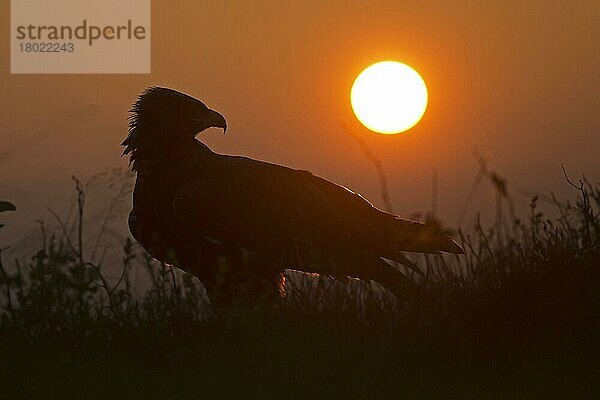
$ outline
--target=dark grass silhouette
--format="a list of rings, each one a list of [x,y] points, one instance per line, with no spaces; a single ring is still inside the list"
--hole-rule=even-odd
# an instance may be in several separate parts
[[[212,315],[197,280],[188,274],[182,281],[176,279],[172,268],[154,262],[129,239],[123,243],[122,275],[113,281],[103,276],[104,267],[87,262],[76,232],[61,231],[28,259],[3,264],[0,269],[0,292],[2,296],[2,316],[0,320],[0,362],[3,396],[50,398],[75,396],[96,397],[166,398],[200,396],[211,398],[392,398],[405,397],[430,398],[597,398],[600,320],[600,187],[582,183],[575,185],[580,195],[574,203],[551,198],[533,197],[528,218],[521,221],[504,218],[488,230],[477,223],[473,234],[460,236],[467,253],[462,257],[427,256],[423,264],[424,276],[415,275],[416,292],[400,307],[387,301],[376,291],[362,291],[360,300],[325,279],[310,293],[289,287],[287,298],[274,313],[243,307],[226,314]],[[153,284],[143,296],[135,296],[128,275],[133,268],[148,268]],[[543,214],[538,203],[544,198],[558,209],[558,217],[550,219]]]
[[[209,127],[227,128],[225,118],[196,99],[169,88],[151,87],[140,95],[131,112],[129,133],[123,144],[137,177],[129,223],[133,237],[156,259],[175,265],[200,278],[214,304],[220,308],[228,308],[243,295],[258,304],[277,298],[283,268],[291,268],[341,278],[347,276],[376,281],[400,297],[406,296],[412,285],[409,279],[380,257],[387,258],[411,266],[402,251],[437,253],[443,252],[462,253],[462,249],[433,223],[429,225],[403,219],[377,209],[358,194],[310,173],[244,157],[216,154],[194,137]]]

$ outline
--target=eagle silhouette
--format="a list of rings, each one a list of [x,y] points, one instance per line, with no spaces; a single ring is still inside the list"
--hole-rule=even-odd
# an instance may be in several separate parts
[[[217,154],[195,137],[209,127],[228,129],[225,118],[195,98],[169,88],[149,87],[138,97],[130,112],[128,135],[122,144],[133,170],[137,174],[129,223],[131,233],[149,254],[160,261],[179,267],[199,278],[216,307],[225,307],[240,299],[256,302],[274,298],[279,294],[283,270],[288,268],[340,278],[351,277],[378,282],[397,296],[404,297],[411,286],[410,280],[382,257],[410,265],[402,252],[437,253],[441,252],[462,253],[461,247],[436,227],[404,219],[377,209],[357,193],[305,171],[239,156]]]

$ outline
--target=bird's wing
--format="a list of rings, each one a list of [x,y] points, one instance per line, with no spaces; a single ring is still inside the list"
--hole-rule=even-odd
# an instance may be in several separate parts
[[[209,173],[198,172],[197,177],[181,186],[175,193],[173,204],[174,213],[179,223],[188,230],[226,242],[257,248],[269,244],[274,245],[295,239],[317,241],[344,229],[345,222],[329,198],[311,183],[310,173],[242,157],[220,156],[212,167]]]
[[[175,195],[174,208],[176,217],[183,224],[225,241],[247,243],[256,247],[268,243],[284,242],[294,239],[325,243],[334,240],[365,250],[373,254],[398,260],[402,258],[401,251],[435,252],[455,250],[450,244],[451,240],[441,233],[433,231],[423,224],[405,220],[379,210],[358,194],[310,173],[243,157],[220,156],[212,173],[206,174],[182,186]]]

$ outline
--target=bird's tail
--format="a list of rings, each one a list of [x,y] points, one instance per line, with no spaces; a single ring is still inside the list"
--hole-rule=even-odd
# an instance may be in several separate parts
[[[425,224],[396,217],[388,220],[388,233],[386,236],[388,239],[382,256],[401,263],[405,258],[401,252],[414,252],[436,254],[443,252],[458,254],[464,254],[464,251],[460,245],[452,239],[435,224]]]
[[[381,246],[377,252],[379,257],[373,257],[356,263],[349,275],[368,280],[373,280],[381,284],[393,293],[400,299],[405,299],[412,296],[417,288],[417,284],[412,278],[410,273],[406,274],[398,268],[389,264],[380,257],[397,262],[418,273],[422,274],[417,265],[405,256],[402,252],[414,252],[436,254],[443,252],[463,254],[464,252],[461,246],[453,240],[436,224],[425,224],[418,222],[406,220],[384,213],[382,222],[379,226],[382,230],[384,237],[375,239]]]

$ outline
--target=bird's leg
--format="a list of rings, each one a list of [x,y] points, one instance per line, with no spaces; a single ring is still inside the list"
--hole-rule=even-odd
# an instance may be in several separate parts
[[[285,292],[285,276],[282,269],[263,260],[256,258],[254,254],[243,251],[228,251],[217,258],[217,266],[213,269],[214,273],[213,277],[208,277],[205,287],[214,306],[219,310],[227,311],[233,307],[249,308],[255,310],[259,308],[267,310],[271,309],[280,302]]]
[[[231,308],[238,299],[239,275],[235,272],[239,272],[239,265],[229,252],[219,246],[206,244],[208,245],[198,247],[185,265],[185,270],[199,278],[214,308],[219,312],[226,311]]]
[[[219,256],[210,262],[205,263],[202,266],[203,272],[201,281],[213,306],[218,313],[225,312],[230,309],[233,304],[233,300],[236,298],[230,281],[229,266],[227,261],[224,256]]]

